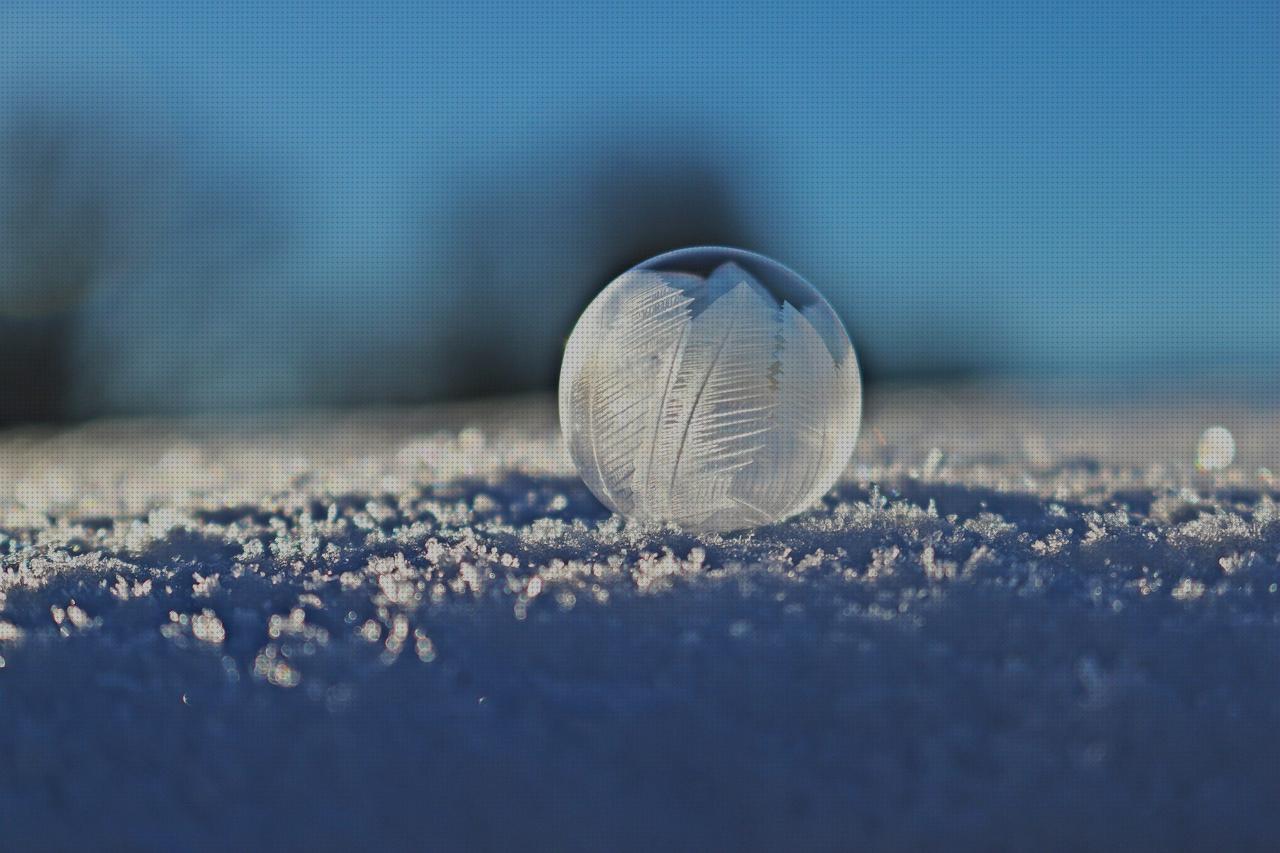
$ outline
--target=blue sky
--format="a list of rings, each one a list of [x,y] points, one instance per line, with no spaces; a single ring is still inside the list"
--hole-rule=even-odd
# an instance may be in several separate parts
[[[103,112],[115,107],[172,131],[196,171],[263,176],[295,239],[262,282],[324,304],[357,287],[375,295],[366,324],[331,321],[334,334],[357,338],[394,314],[405,288],[426,289],[434,306],[465,304],[468,296],[450,292],[446,236],[430,227],[458,195],[496,173],[522,193],[570,207],[589,152],[685,144],[722,170],[756,248],[807,274],[836,305],[875,364],[899,371],[965,368],[1099,375],[1234,371],[1270,375],[1280,359],[1280,8],[1274,2],[908,3],[295,3],[63,2],[0,4],[0,72],[10,93],[31,86]],[[514,235],[512,245],[526,247],[504,275],[527,265],[565,276],[588,274],[562,258],[575,243]],[[420,318],[427,338],[452,314],[442,310]],[[548,341],[564,335],[562,312],[544,318]],[[507,229],[540,213],[516,202]]]

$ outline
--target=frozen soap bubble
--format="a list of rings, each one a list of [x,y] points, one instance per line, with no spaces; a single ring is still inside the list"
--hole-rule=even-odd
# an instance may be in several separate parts
[[[849,462],[859,431],[862,383],[849,337],[831,306],[800,276],[766,257],[736,249],[700,246],[660,255],[619,276],[589,305],[572,332],[562,366],[559,389],[560,420],[572,458],[588,487],[614,511],[643,521],[670,522],[692,531],[723,532],[776,522],[811,507],[830,489]]]

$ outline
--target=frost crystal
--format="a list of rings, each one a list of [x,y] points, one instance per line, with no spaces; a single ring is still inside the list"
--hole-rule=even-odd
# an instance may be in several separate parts
[[[858,367],[848,336],[831,307],[798,275],[765,258],[738,250],[699,248],[662,255],[620,276],[587,308],[569,340],[560,378],[560,419],[572,458],[587,485],[604,503],[623,515],[703,531],[726,531],[775,522],[812,506],[834,483],[848,463],[858,435],[861,397]]]
[[[1196,467],[1203,471],[1216,471],[1229,467],[1234,460],[1236,453],[1236,444],[1232,433],[1224,427],[1214,426],[1205,430],[1198,443],[1196,455]]]

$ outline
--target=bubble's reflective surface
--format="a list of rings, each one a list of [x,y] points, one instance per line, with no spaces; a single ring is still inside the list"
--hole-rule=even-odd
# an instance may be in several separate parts
[[[671,522],[693,531],[728,531],[778,521],[812,506],[834,483],[847,464],[857,439],[861,406],[860,374],[850,341],[836,314],[816,290],[797,274],[760,255],[730,248],[700,247],[662,254],[619,276],[588,307],[572,332],[561,371],[559,392],[560,420],[573,460],[588,487],[614,511],[642,520]]]

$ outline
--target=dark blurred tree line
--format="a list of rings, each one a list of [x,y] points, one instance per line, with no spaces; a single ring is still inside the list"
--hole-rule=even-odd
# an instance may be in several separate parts
[[[336,405],[405,402],[553,388],[564,339],[581,309],[613,276],[651,255],[676,247],[706,243],[755,245],[729,184],[691,136],[685,144],[651,144],[661,133],[638,142],[626,131],[584,149],[552,140],[525,159],[483,163],[448,177],[446,193],[423,191],[422,252],[405,259],[402,274],[343,283],[366,310],[324,304],[324,290],[289,268],[306,266],[286,199],[272,198],[271,182],[240,173],[198,174],[181,154],[182,139],[149,132],[137,116],[103,115],[50,98],[12,102],[0,118],[0,424],[94,416],[308,404]]]

